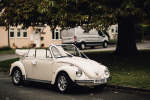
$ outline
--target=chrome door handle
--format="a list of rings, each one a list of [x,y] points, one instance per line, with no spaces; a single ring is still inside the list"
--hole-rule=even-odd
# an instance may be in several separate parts
[[[37,61],[36,60],[32,60],[32,64],[35,65],[37,64]]]

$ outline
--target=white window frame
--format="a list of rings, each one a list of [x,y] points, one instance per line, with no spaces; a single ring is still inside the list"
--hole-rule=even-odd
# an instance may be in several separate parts
[[[17,28],[17,35],[16,33],[17,38],[20,38],[22,37],[21,33],[21,29],[19,28]],[[20,36],[18,37],[18,32],[20,32]]]
[[[29,37],[28,34],[29,36],[27,29],[23,29],[22,32],[22,38],[29,38]],[[24,32],[28,33],[27,34],[27,37],[24,37]]]
[[[53,34],[53,30],[52,33],[52,40],[61,40],[61,34],[60,29],[55,29]],[[58,32],[58,39],[56,39],[56,32]],[[54,33],[54,37],[53,39],[53,35]]]
[[[14,38],[15,38],[15,31],[14,28],[10,28],[9,31],[9,38]],[[14,34],[14,36],[12,37],[11,36],[11,32],[13,32]]]

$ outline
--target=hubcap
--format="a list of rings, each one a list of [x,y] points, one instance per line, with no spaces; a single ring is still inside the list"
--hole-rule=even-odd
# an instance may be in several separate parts
[[[19,83],[21,76],[21,74],[19,70],[16,70],[13,75],[13,79],[15,83]]]
[[[60,76],[58,79],[58,87],[61,91],[65,91],[67,87],[68,84],[66,79],[65,76]]]
[[[85,45],[83,44],[81,44],[81,48],[84,49],[85,49]]]
[[[104,46],[107,47],[107,43],[105,41]]]

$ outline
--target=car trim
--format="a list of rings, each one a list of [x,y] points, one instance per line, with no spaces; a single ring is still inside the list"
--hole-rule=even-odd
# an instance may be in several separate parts
[[[51,81],[44,80],[34,79],[30,78],[26,78],[27,81],[31,81],[44,83],[49,83],[50,85]]]

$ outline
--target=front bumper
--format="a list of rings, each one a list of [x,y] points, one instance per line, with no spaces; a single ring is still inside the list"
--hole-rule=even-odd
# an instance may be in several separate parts
[[[75,82],[77,85],[84,86],[94,86],[98,85],[105,84],[110,80],[111,80],[111,76],[110,78],[108,78],[97,80],[92,79],[94,80],[75,80]]]

